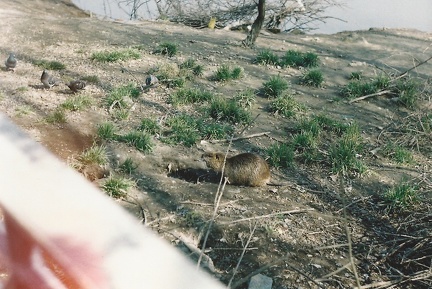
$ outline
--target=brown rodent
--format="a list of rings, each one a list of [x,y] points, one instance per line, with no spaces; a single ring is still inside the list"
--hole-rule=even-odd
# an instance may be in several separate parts
[[[233,184],[249,186],[262,186],[268,183],[271,177],[269,167],[266,161],[258,155],[251,153],[243,153],[232,157],[227,157],[224,172],[224,177],[227,177],[230,184]],[[222,172],[224,162],[225,154],[221,153],[207,153],[202,156],[208,167],[219,173]]]

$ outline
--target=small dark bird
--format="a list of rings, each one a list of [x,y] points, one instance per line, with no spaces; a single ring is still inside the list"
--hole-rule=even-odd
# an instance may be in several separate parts
[[[77,93],[79,90],[83,90],[86,86],[86,83],[83,81],[79,80],[75,80],[73,81],[72,81],[68,84],[66,84],[70,89],[73,93]]]
[[[15,68],[17,64],[17,59],[16,61],[15,55],[14,53],[10,53],[10,54],[6,61],[5,62],[6,70],[10,70],[14,71]]]
[[[44,88],[49,89],[54,86],[57,85],[58,85],[58,80],[56,79],[47,72],[49,71],[43,70],[41,77],[41,81],[43,84]]]
[[[145,83],[147,88],[152,87],[153,87],[157,86],[159,81],[156,76],[152,75],[149,75],[146,79]]]

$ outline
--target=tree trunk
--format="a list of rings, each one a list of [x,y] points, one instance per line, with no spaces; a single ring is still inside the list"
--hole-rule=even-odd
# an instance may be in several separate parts
[[[262,27],[265,17],[265,0],[259,0],[258,7],[258,15],[253,24],[251,30],[248,35],[246,39],[241,42],[247,47],[253,47]]]

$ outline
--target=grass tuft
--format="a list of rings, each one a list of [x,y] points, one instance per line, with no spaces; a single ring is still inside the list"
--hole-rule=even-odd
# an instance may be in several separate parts
[[[256,101],[256,97],[255,92],[251,89],[248,89],[241,91],[234,96],[234,100],[242,107],[247,108],[252,108],[253,105]]]
[[[118,140],[126,143],[133,146],[140,151],[146,153],[151,152],[153,149],[154,145],[152,142],[151,135],[144,131],[133,130],[124,135],[120,136],[117,138]]]
[[[97,126],[97,135],[99,139],[106,140],[112,140],[116,139],[116,129],[113,123],[109,122],[105,122],[100,124]]]
[[[282,143],[283,144],[277,143],[270,146],[267,150],[267,154],[269,157],[268,162],[269,160],[270,165],[277,168],[287,168],[292,166],[293,165],[294,155],[294,151],[292,147],[292,146]]]
[[[114,198],[124,198],[127,196],[127,192],[131,187],[135,186],[135,182],[133,180],[120,176],[110,176],[104,183],[101,187],[105,192],[105,193]]]
[[[155,135],[159,133],[161,131],[161,127],[159,125],[157,121],[149,118],[143,118],[139,127],[138,130],[146,132],[151,135]]]
[[[137,50],[129,48],[129,49],[120,50],[114,51],[106,51],[94,52],[90,58],[95,61],[104,63],[106,62],[110,62],[125,61],[131,59],[138,59],[140,58],[140,54]]]
[[[410,182],[403,181],[402,182],[385,192],[384,198],[389,204],[390,209],[401,210],[406,209],[414,204],[419,201],[418,194],[418,187],[409,183]]]
[[[356,173],[363,174],[366,170],[366,166],[357,158],[360,154],[362,149],[361,136],[357,125],[350,125],[341,137],[335,143],[331,145],[329,155],[330,162],[334,173],[340,173],[346,175]]]
[[[263,91],[265,96],[270,98],[271,97],[277,97],[281,96],[283,92],[289,88],[289,85],[287,81],[278,75],[279,76],[272,76],[268,81],[263,84]]]
[[[91,97],[87,95],[78,95],[69,98],[59,106],[67,110],[74,111],[78,111],[83,109],[88,108],[92,105],[93,101]]]
[[[322,83],[323,83],[324,79],[323,75],[321,71],[317,69],[312,69],[303,74],[303,75],[300,81],[302,83],[301,84],[309,86],[317,87],[321,87]]]
[[[246,110],[242,107],[234,100],[228,100],[224,98],[218,97],[213,100],[208,108],[208,113],[213,119],[230,122],[233,124],[246,124],[250,123],[251,119],[251,113]]]
[[[240,67],[235,67],[232,69],[227,65],[221,65],[216,71],[214,76],[214,80],[219,81],[226,81],[234,79],[238,79],[242,77],[243,71],[244,70]]]
[[[104,165],[108,163],[108,156],[106,150],[107,149],[103,146],[93,145],[93,146],[87,149],[80,154],[77,159],[81,163],[85,165],[89,165],[93,164]]]
[[[292,50],[288,50],[285,54],[280,60],[280,65],[283,67],[287,66],[292,67],[317,67],[319,64],[319,56],[311,52],[303,53],[299,51]]]
[[[296,112],[303,110],[304,110],[304,107],[297,102],[291,95],[282,95],[274,99],[270,104],[270,111],[276,114],[278,114],[288,118],[295,116]]]
[[[158,48],[155,51],[155,53],[160,53],[158,54],[166,55],[170,57],[172,57],[176,55],[178,51],[178,47],[176,44],[168,42],[166,42],[161,44],[160,44]]]
[[[117,107],[121,109],[124,109],[129,107],[128,103],[127,98],[136,98],[140,95],[141,91],[136,86],[132,84],[128,84],[128,85],[121,86],[119,87],[113,88],[105,98],[105,102],[108,107]]]
[[[193,88],[189,88],[185,89],[181,89],[176,91],[170,95],[169,102],[175,105],[179,105],[195,103],[199,103],[207,101],[211,101],[214,97],[214,96],[211,92],[204,90]]]
[[[46,120],[48,123],[55,124],[63,124],[67,122],[67,119],[66,114],[64,109],[59,107],[60,108],[56,108],[54,111],[47,115]]]
[[[180,114],[172,117],[167,120],[167,124],[170,129],[168,136],[165,140],[167,143],[176,144],[182,144],[187,147],[191,147],[198,141],[200,137],[197,123],[195,118],[189,115],[184,114]]]
[[[38,60],[33,61],[34,65],[35,65],[44,69],[51,70],[62,70],[66,68],[66,64],[65,66],[63,63],[56,61]]]
[[[278,65],[279,63],[279,58],[275,53],[270,50],[266,49],[260,51],[259,52],[254,62],[263,65],[267,65],[265,64],[274,65]]]
[[[138,165],[131,159],[133,158],[127,157],[125,161],[120,164],[119,168],[120,172],[130,175],[136,172]]]

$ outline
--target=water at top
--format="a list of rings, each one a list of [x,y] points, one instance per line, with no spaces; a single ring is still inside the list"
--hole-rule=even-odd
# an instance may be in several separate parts
[[[365,30],[372,27],[379,28],[410,28],[432,33],[432,0],[343,0],[345,7],[331,7],[324,14],[344,20],[344,22],[333,19],[327,19],[325,23],[317,23],[313,26],[318,28],[311,33],[321,33],[330,34],[342,31]],[[130,7],[118,5],[119,0],[71,0],[81,9],[90,11],[96,14],[116,19],[129,19]],[[157,10],[154,4],[152,6],[153,1],[149,1],[149,5],[143,5],[139,11],[139,17],[146,19],[155,19],[158,15]]]

